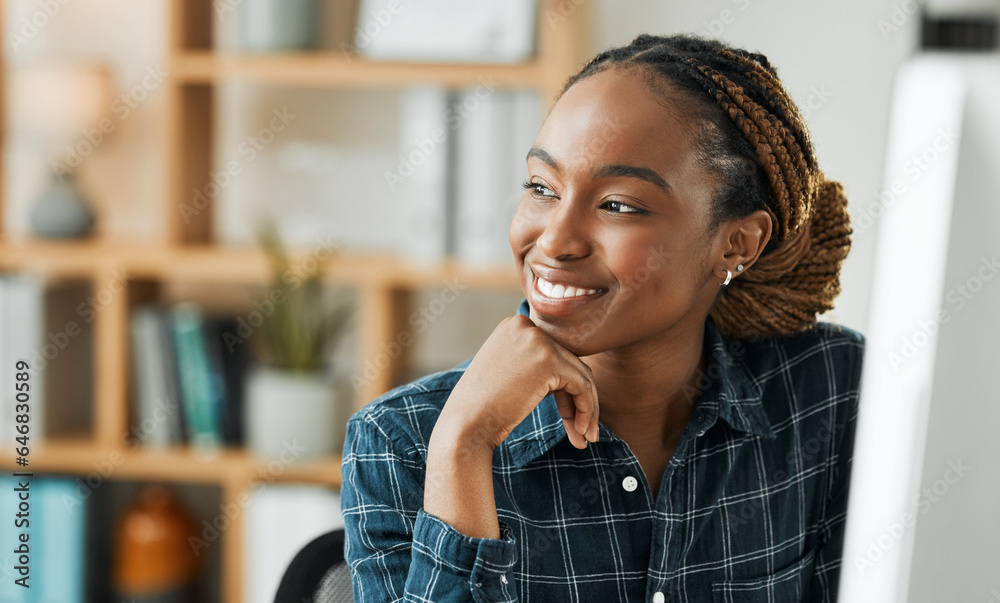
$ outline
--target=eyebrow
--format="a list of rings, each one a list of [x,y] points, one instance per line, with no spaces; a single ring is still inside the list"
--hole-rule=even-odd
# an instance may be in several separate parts
[[[616,164],[602,166],[593,173],[594,178],[619,177],[634,177],[652,183],[668,194],[672,191],[672,187],[657,173],[652,169],[641,167]],[[533,146],[526,155],[526,161],[534,157],[549,165],[557,171],[561,171],[561,166],[547,151]]]

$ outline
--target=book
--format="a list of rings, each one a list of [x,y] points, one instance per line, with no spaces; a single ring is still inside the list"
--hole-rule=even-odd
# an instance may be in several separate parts
[[[14,436],[12,410],[8,404],[7,393],[13,391],[15,381],[12,371],[14,367],[14,360],[7,358],[7,344],[6,340],[8,331],[7,320],[6,277],[0,274],[0,366],[5,370],[0,370],[0,453],[6,454],[12,446]]]
[[[34,583],[32,587],[36,602],[82,603],[85,599],[85,568],[87,556],[85,545],[85,519],[87,511],[87,499],[77,495],[75,484],[72,480],[61,478],[43,478],[34,480],[32,484],[33,515],[37,518],[36,535],[31,538],[34,550],[32,571]]]
[[[182,389],[180,383],[180,376],[177,363],[177,356],[173,338],[170,313],[159,307],[157,314],[159,326],[159,340],[163,348],[162,359],[164,363],[164,370],[167,389],[167,399],[171,401],[170,407],[172,411],[169,422],[170,442],[175,445],[181,445],[191,441],[187,429],[187,419]]]
[[[434,87],[415,87],[403,91],[400,96],[400,143],[398,161],[395,171],[385,173],[386,182],[396,198],[400,242],[399,253],[412,261],[433,264],[446,256],[448,180],[448,162],[450,135],[447,117],[449,95],[445,89]]]
[[[194,354],[195,365],[181,360],[173,332],[177,314],[154,305],[136,307],[130,319],[130,330],[133,382],[133,424],[130,436],[141,444],[156,448],[182,444],[203,428],[202,423],[195,424],[187,419],[184,410],[185,405],[193,412],[193,405],[202,405],[206,393],[211,401],[220,444],[235,446],[243,444],[243,379],[249,363],[249,355],[244,346],[226,345],[225,338],[228,333],[236,341],[238,324],[234,318],[225,316],[202,316],[195,308],[181,309],[181,314],[200,317],[186,327],[197,331],[197,341],[186,339],[181,344],[185,354]],[[191,399],[186,402],[178,366],[184,366]]]
[[[410,5],[394,0],[361,0],[354,43],[358,53],[370,59],[402,61],[459,62],[484,62],[495,63],[527,61],[534,53],[535,28],[537,7],[535,0],[481,0],[477,2],[458,0],[426,0]]]
[[[469,264],[489,264],[498,262],[504,250],[499,243],[507,239],[509,224],[503,225],[502,200],[513,184],[508,181],[510,160],[507,155],[512,145],[511,119],[512,115],[511,97],[508,93],[496,91],[479,99],[473,90],[464,90],[464,98],[476,101],[457,130],[454,175],[456,200],[455,238],[457,259]]]
[[[86,601],[91,602],[116,601],[112,587],[113,549],[115,544],[116,516],[124,503],[123,494],[132,490],[132,485],[125,482],[107,481],[102,486],[90,489],[83,478],[74,478],[77,488],[75,492],[87,501],[84,520],[85,524],[86,561],[85,574]]]
[[[29,363],[29,438],[29,449],[43,441],[45,437],[46,368],[50,361],[57,359],[61,352],[60,346],[68,346],[68,338],[55,336],[48,342],[43,333],[43,325],[45,304],[44,283],[40,277],[28,274],[15,274],[5,277],[5,313],[3,337],[4,358],[8,364],[1,369],[10,372],[17,361],[23,360]],[[15,419],[15,390],[9,386],[0,395],[10,435],[0,446],[6,448],[11,445]]]
[[[524,192],[522,183],[527,177],[525,157],[536,136],[541,120],[537,95],[526,91],[496,91],[484,96],[476,89],[460,90],[461,98],[475,100],[475,104],[460,100],[459,105],[469,107],[457,129],[452,177],[454,181],[455,201],[455,257],[465,264],[477,266],[509,266],[513,259],[508,233],[519,202]]]
[[[190,445],[209,452],[222,446],[219,422],[221,403],[221,387],[219,375],[212,372],[205,343],[202,311],[192,303],[181,303],[171,309],[173,339],[176,351],[176,359]]]
[[[237,332],[239,323],[233,317],[216,316],[205,318],[204,333],[212,372],[219,375],[222,392],[221,400],[220,431],[222,442],[230,446],[240,446],[244,443],[243,424],[244,392],[244,378],[248,369],[250,358],[245,344],[231,344],[235,341],[242,341]]]
[[[0,448],[8,450],[12,447],[16,414],[29,414],[29,449],[49,438],[76,436],[90,431],[92,422],[92,384],[93,330],[87,314],[79,311],[91,291],[89,284],[79,281],[56,281],[48,283],[38,276],[27,274],[16,274],[0,277],[0,359],[3,363],[0,397],[0,434],[3,438]],[[14,373],[17,361],[28,363],[28,413],[16,412],[18,392],[14,390]]]
[[[130,330],[133,383],[133,421],[132,437],[143,445],[153,448],[165,448],[174,443],[171,427],[171,416],[179,401],[171,398],[169,381],[173,376],[168,373],[168,355],[172,353],[172,347],[164,338],[164,333],[161,328],[161,310],[154,306],[143,306],[135,309],[130,318]]]
[[[271,603],[274,599],[283,574],[295,555],[314,538],[344,525],[338,492],[320,486],[271,484],[254,489],[246,511],[246,534],[244,556],[246,569],[244,576],[248,603]]]
[[[513,196],[505,206],[507,213],[512,219],[524,191],[522,183],[528,179],[528,174],[526,160],[528,153],[531,149],[543,123],[543,105],[540,95],[536,92],[529,90],[514,90],[512,94],[513,146],[510,157],[512,162],[511,168],[514,172],[510,175],[512,182]]]

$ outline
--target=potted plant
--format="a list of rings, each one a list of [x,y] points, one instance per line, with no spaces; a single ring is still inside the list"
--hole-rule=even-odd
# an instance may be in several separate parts
[[[248,447],[260,456],[277,457],[287,450],[296,458],[321,456],[335,453],[339,432],[345,419],[339,411],[345,404],[338,401],[326,363],[327,353],[333,349],[345,330],[350,314],[349,304],[330,305],[327,301],[322,280],[323,268],[334,252],[323,247],[293,264],[282,243],[273,222],[267,221],[258,231],[259,241],[270,259],[272,274],[264,299],[257,304],[263,316],[256,339],[261,361],[248,372],[246,388],[246,433]]]

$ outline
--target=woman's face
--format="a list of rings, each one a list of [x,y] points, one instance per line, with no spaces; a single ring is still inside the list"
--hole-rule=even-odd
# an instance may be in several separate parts
[[[715,263],[718,235],[709,231],[709,210],[718,179],[697,161],[693,125],[669,106],[661,104],[637,72],[613,69],[583,79],[563,94],[545,121],[526,160],[531,188],[525,190],[508,234],[534,324],[580,357],[639,342],[655,345],[672,332],[701,334],[705,317],[720,286]],[[596,293],[561,298],[569,286]],[[684,102],[675,89],[660,80],[663,90]]]

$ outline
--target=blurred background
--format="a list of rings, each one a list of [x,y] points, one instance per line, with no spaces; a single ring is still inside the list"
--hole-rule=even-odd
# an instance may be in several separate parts
[[[822,317],[868,336],[842,601],[1000,601],[1000,473],[989,465],[999,455],[1000,403],[991,379],[997,360],[997,204],[1000,130],[992,102],[1000,88],[996,0],[849,0],[835,3],[749,0],[550,0],[470,3],[369,0],[2,0],[2,192],[0,196],[0,544],[0,601],[101,601],[160,596],[186,601],[271,601],[285,565],[311,538],[342,524],[337,493],[344,422],[353,411],[397,385],[470,357],[522,298],[506,234],[525,177],[524,156],[562,83],[591,55],[644,34],[696,33],[765,54],[800,107],[827,177],[844,183],[855,233],[835,310]],[[11,525],[19,504],[12,494],[27,470],[31,475],[32,525]],[[20,534],[30,533],[30,552],[10,553]],[[31,590],[14,584],[30,574]]]

